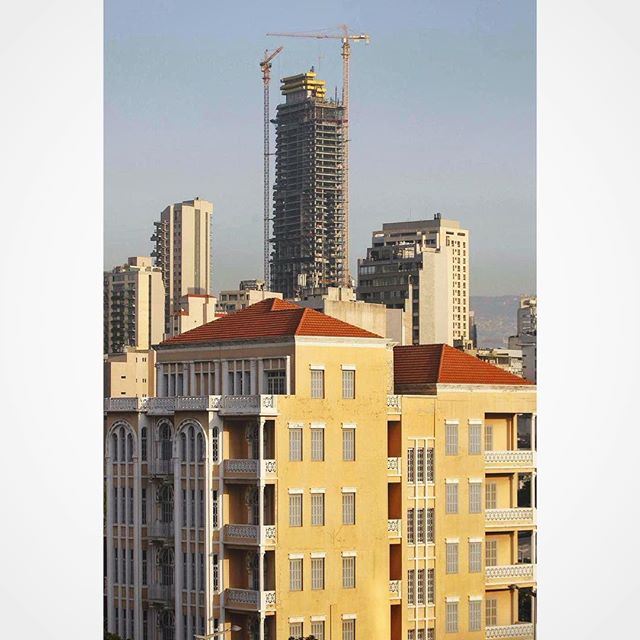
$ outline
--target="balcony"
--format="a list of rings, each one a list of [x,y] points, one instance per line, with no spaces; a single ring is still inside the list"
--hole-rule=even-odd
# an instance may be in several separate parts
[[[520,582],[528,583],[535,582],[535,564],[517,564],[513,565],[508,565],[486,566],[486,585],[505,585],[516,584]]]
[[[262,466],[260,470],[260,461],[255,459],[229,459],[223,461],[223,471],[225,480],[258,480],[259,478],[267,480],[275,480],[277,476],[277,468],[276,461],[267,459],[262,460]]]
[[[522,508],[488,509],[485,512],[485,524],[486,528],[506,528],[520,526],[533,526],[535,523],[535,509],[528,507],[520,507]]]
[[[211,411],[218,410],[220,403],[220,396],[211,395],[213,396],[187,396],[165,397],[156,397],[145,399],[145,403],[142,407],[147,409],[149,414],[154,415],[166,415],[174,413],[176,411]]]
[[[401,478],[402,474],[401,467],[401,457],[387,457],[387,477],[396,477]]]
[[[225,544],[240,545],[251,545],[256,546],[261,544],[271,546],[276,544],[276,525],[265,525],[261,526],[257,525],[238,524],[228,524],[223,526],[223,541]]]
[[[532,623],[520,623],[516,624],[486,627],[486,633],[485,637],[488,639],[512,639],[533,640],[534,636],[534,629]]]
[[[227,608],[242,611],[274,611],[276,603],[276,591],[263,591],[229,588],[224,590],[224,606]]]
[[[387,408],[387,414],[401,414],[401,395],[387,395],[387,400],[386,404]]]
[[[220,415],[231,416],[266,415],[273,416],[277,415],[277,396],[271,395],[226,395],[221,397],[219,407]]]
[[[162,602],[172,602],[174,599],[174,585],[165,585],[151,584],[148,588],[148,599],[150,600]]]
[[[148,525],[148,538],[166,539],[170,539],[174,537],[174,522],[164,522],[156,521]]]
[[[401,519],[388,519],[388,539],[401,539]]]
[[[173,460],[161,460],[153,459],[148,462],[148,470],[150,475],[161,476],[172,475],[174,470],[174,464]]]
[[[487,471],[494,469],[512,469],[516,470],[523,469],[529,469],[535,467],[535,452],[531,450],[509,450],[505,451],[485,451],[484,456]]]
[[[397,600],[401,599],[401,580],[389,580],[389,598],[392,600]]]
[[[135,412],[143,409],[145,399],[136,397],[113,397],[113,398],[104,398],[104,411],[111,412]]]

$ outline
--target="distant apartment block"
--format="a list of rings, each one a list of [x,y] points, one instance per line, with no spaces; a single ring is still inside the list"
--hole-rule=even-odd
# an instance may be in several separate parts
[[[154,223],[155,231],[150,239],[156,244],[152,255],[155,259],[155,264],[161,269],[165,290],[165,332],[170,333],[171,316],[180,308],[180,299],[187,294],[211,294],[211,229],[213,206],[211,202],[197,198],[167,206],[162,212],[160,220]]]
[[[475,355],[478,359],[498,367],[515,375],[523,377],[523,351],[518,349],[484,348],[468,351],[471,355]]]
[[[155,393],[155,353],[154,349],[144,350],[137,350],[133,348],[126,348],[123,353],[110,354],[104,357],[103,379],[104,383],[104,394],[106,398],[121,397],[136,397],[141,398],[152,397]]]
[[[528,380],[536,383],[537,377],[537,297],[533,296],[523,296],[520,300],[520,304],[517,313],[517,335],[509,337],[508,343],[509,349],[521,349],[523,356],[523,376]]]
[[[150,257],[130,257],[126,264],[116,267],[111,271],[104,273],[104,285],[103,294],[104,350],[104,354],[122,353],[127,348],[142,350],[148,350],[152,344],[158,343],[163,340],[165,318],[164,305],[165,292],[160,269],[152,266]]]
[[[262,280],[255,279],[241,281],[237,290],[225,290],[221,291],[218,298],[217,309],[218,313],[231,313],[248,307],[260,301],[270,298],[275,298],[282,299],[282,293],[270,291],[266,288],[266,283]]]
[[[216,319],[217,300],[214,296],[206,294],[188,294],[181,297],[179,303],[179,308],[175,310],[170,319],[170,323],[169,336],[174,336],[200,326]]]
[[[461,228],[459,222],[442,218],[437,213],[432,220],[385,223],[382,230],[373,232],[371,246],[367,251],[367,257],[358,261],[358,297],[366,302],[381,303],[390,308],[403,309],[411,316],[411,343],[416,344],[444,343],[454,346],[466,346],[469,342],[469,232]]]

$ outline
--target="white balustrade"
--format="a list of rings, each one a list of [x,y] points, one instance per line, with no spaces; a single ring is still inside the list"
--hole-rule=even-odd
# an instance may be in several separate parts
[[[276,396],[272,395],[226,395],[221,397],[219,404],[220,412],[226,415],[277,415],[277,405]]]
[[[104,398],[104,410],[112,412],[120,411],[123,412],[143,410],[146,399],[135,397],[115,397],[113,398]]]
[[[255,611],[262,610],[274,610],[276,605],[276,591],[263,591],[229,588],[224,591],[224,607]]]
[[[490,639],[532,639],[534,630],[532,623],[520,623],[511,625],[491,626],[485,628],[485,638]]]
[[[401,599],[401,580],[389,580],[389,593],[390,599]]]
[[[153,397],[147,399],[147,409],[150,414],[166,414],[175,412],[177,397]]]
[[[485,521],[487,527],[499,527],[515,525],[533,525],[535,509],[522,507],[520,508],[492,509],[485,510]]]
[[[225,543],[259,545],[257,544],[274,545],[276,542],[276,525],[265,525],[261,527],[257,525],[239,524],[229,524],[224,526],[223,533],[223,538]]]
[[[506,450],[504,451],[485,451],[484,456],[486,465],[508,468],[527,468],[535,466],[535,452],[530,450]]]
[[[258,479],[259,464],[259,460],[253,459],[228,459],[223,462],[224,477],[231,479],[236,478],[241,479],[243,478]],[[271,479],[276,477],[277,464],[275,460],[268,459],[262,461],[261,474],[266,479]]]
[[[401,477],[402,474],[401,469],[401,457],[387,457],[387,476],[394,476]]]
[[[521,581],[530,582],[535,580],[535,565],[527,563],[522,564],[489,566],[486,567],[486,581],[493,584],[500,583],[511,583]]]
[[[401,538],[401,519],[388,519],[388,538]]]

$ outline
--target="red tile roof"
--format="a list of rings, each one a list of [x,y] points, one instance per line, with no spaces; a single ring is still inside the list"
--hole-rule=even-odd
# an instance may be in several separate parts
[[[314,310],[300,307],[292,303],[276,298],[269,298],[181,334],[165,340],[161,345],[167,345],[238,340],[245,340],[293,336],[311,336],[369,338],[380,338],[380,336]]]
[[[501,385],[533,385],[529,381],[445,344],[429,344],[431,345],[399,346],[394,347],[394,382],[397,392],[402,392],[401,387],[434,384],[478,384]]]

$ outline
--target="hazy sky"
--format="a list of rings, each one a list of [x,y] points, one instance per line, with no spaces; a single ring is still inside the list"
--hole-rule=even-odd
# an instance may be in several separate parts
[[[354,43],[351,57],[350,180],[351,256],[354,276],[356,259],[365,255],[372,232],[385,222],[432,217],[435,212],[461,221],[471,232],[471,295],[497,295],[535,292],[535,0],[445,0],[341,2],[248,1],[231,3],[211,0],[108,0],[105,4],[105,267],[110,268],[132,255],[149,255],[154,221],[167,204],[199,196],[214,202],[214,289],[235,288],[239,280],[262,276],[262,83],[258,63],[266,48],[286,47],[273,64],[271,106],[279,103],[278,79],[314,67],[332,92],[341,82],[340,41],[265,37],[269,31],[297,32],[331,28],[343,23],[371,35],[371,44]]]

